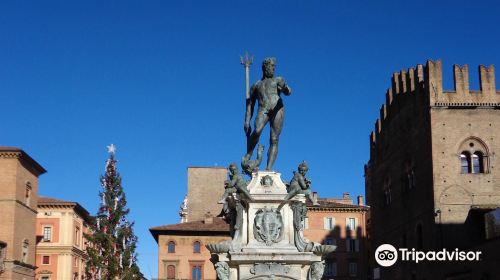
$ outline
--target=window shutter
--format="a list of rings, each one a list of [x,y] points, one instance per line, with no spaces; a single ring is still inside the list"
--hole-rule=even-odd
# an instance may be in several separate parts
[[[355,218],[355,228],[352,230],[355,230],[357,233],[357,228],[359,227],[358,218]]]
[[[346,238],[346,251],[349,252],[350,250],[350,238]]]
[[[328,219],[326,216],[324,219],[324,229],[328,229]]]
[[[356,239],[355,242],[355,251],[358,252],[359,252],[359,239]]]
[[[349,228],[350,230],[349,225],[349,218],[346,218],[345,222],[346,224],[346,232]]]
[[[335,218],[334,217],[330,218],[332,219],[332,225],[331,229],[333,230],[335,228],[336,222]]]

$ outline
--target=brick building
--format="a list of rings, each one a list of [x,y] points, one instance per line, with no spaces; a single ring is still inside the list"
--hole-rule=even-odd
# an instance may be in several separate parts
[[[210,243],[217,243],[221,241],[230,239],[229,229],[229,225],[220,218],[208,216],[207,218],[201,221],[194,221],[177,224],[154,227],[149,230],[158,244],[158,275],[159,279],[216,279],[216,273],[210,260],[211,256],[210,252],[204,246]]]
[[[181,208],[181,223],[150,228],[150,232],[158,243],[158,279],[217,279],[211,259],[211,255],[204,245],[230,239],[229,226],[220,218],[212,217],[220,212],[221,205],[217,203],[224,190],[224,181],[226,177],[226,170],[219,168],[205,168],[197,167],[196,170],[188,169],[188,194]],[[365,217],[369,208],[363,205],[362,196],[358,197],[358,203],[355,205],[347,192],[343,197],[338,199],[330,198],[318,198],[319,206],[308,205],[308,214],[306,218],[304,236],[312,241],[324,244],[336,244],[338,247],[337,251],[327,258],[324,279],[364,279],[367,274],[366,269],[365,244]],[[201,199],[197,191],[198,187],[210,192]],[[199,213],[193,221],[193,214],[188,214],[188,222],[183,222],[186,213]],[[196,175],[196,180],[190,179],[192,175]],[[189,212],[191,207],[199,210]],[[203,213],[203,209],[209,210]]]
[[[314,195],[320,206],[314,206],[308,201],[307,205],[308,213],[305,222],[304,236],[308,239],[318,243],[337,246],[336,251],[325,258],[325,264],[324,279],[335,279],[339,280],[348,279],[366,279],[368,273],[367,269],[366,248],[366,216],[370,208],[364,205],[362,196],[357,196],[357,204],[354,204],[348,193],[344,193],[343,198],[318,198],[316,191]]]
[[[44,197],[40,197],[38,201],[38,211],[36,225],[36,233],[40,241],[36,247],[36,271],[37,279],[42,280],[51,280],[60,279],[77,280],[84,279],[84,272],[86,256],[85,249],[85,244],[83,234],[89,231],[87,224],[90,217],[88,211],[76,202],[64,201],[56,199]]]
[[[10,147],[0,147],[0,279],[18,280],[25,279],[35,279],[35,246],[36,242],[35,231],[36,218],[38,198],[38,177],[47,171],[40,165],[21,149]]]
[[[492,216],[500,206],[500,173],[496,171],[500,163],[495,154],[500,152],[500,94],[495,87],[494,67],[479,66],[480,90],[470,90],[468,66],[453,66],[455,90],[443,90],[442,66],[441,61],[428,61],[425,66],[421,65],[393,74],[392,86],[386,94],[386,103],[380,108],[380,116],[370,137],[370,159],[365,168],[367,203],[370,207],[370,236],[374,249],[385,242],[396,246],[424,251],[444,249],[483,250],[483,259],[478,262],[399,262],[388,268],[375,268],[375,277],[380,273],[380,279],[496,279],[500,273],[500,242],[494,234],[487,235],[486,215]],[[376,266],[372,259],[369,266]],[[497,250],[491,250],[492,246],[496,246]]]

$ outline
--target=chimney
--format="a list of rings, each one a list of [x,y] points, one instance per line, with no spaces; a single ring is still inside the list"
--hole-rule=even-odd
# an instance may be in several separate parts
[[[348,192],[344,192],[343,195],[343,199],[350,199],[350,194]]]
[[[212,224],[213,222],[213,216],[210,212],[209,210],[205,215],[204,219],[204,223],[207,224]]]
[[[363,197],[364,196],[359,195],[358,197],[357,195],[357,200],[358,206],[364,206]]]
[[[318,193],[317,192],[313,192],[313,197],[315,202],[319,201],[318,200]]]

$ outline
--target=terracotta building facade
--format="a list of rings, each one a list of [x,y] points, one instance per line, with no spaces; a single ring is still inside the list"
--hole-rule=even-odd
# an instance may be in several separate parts
[[[500,208],[500,173],[496,170],[500,163],[496,154],[500,152],[500,95],[495,86],[494,66],[479,66],[479,90],[470,89],[468,65],[453,67],[454,90],[443,90],[442,61],[428,61],[426,65],[420,65],[394,74],[391,87],[386,94],[386,103],[380,108],[380,116],[370,137],[370,159],[365,168],[367,204],[371,206],[369,234],[375,250],[381,244],[388,243],[398,248],[414,248],[422,251],[439,250],[443,248],[467,250],[484,250],[482,260],[478,262],[422,262],[418,264],[411,262],[398,262],[389,268],[381,268],[371,259],[369,263],[373,266],[375,279],[495,279],[500,274],[498,252],[494,255],[486,253],[493,246],[500,250],[498,239],[487,235],[486,217]]]
[[[39,240],[36,249],[36,264],[37,268],[36,273],[38,280],[47,280],[64,279],[77,280],[84,279],[84,273],[86,256],[85,251],[85,241],[82,233],[88,233],[89,212],[76,202],[65,201],[52,198],[40,197],[38,203],[38,211],[36,225],[36,233]]]
[[[229,229],[229,225],[220,218],[208,217],[201,221],[193,221],[184,223],[154,227],[149,230],[158,244],[158,279],[193,279],[197,280],[206,279],[216,279],[216,273],[210,260],[211,256],[210,252],[205,248],[206,244],[219,242],[230,239]]]
[[[337,245],[336,251],[325,258],[325,270],[323,276],[324,279],[335,279],[339,280],[348,279],[366,279],[368,273],[367,269],[366,246],[366,216],[370,208],[363,205],[363,196],[357,196],[357,203],[354,204],[348,193],[344,193],[343,198],[317,198],[317,193],[313,193],[320,206],[314,206],[308,201],[308,213],[305,222],[304,236],[311,241],[327,245]]]
[[[0,279],[18,280],[25,279],[35,279],[35,250],[36,240],[35,231],[38,196],[38,177],[47,171],[21,149],[9,147],[0,147]]]

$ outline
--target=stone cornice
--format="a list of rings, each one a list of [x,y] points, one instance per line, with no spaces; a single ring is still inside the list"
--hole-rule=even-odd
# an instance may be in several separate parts
[[[24,166],[38,177],[38,176],[47,172],[42,166],[21,149],[12,147],[0,147],[0,158],[11,159],[18,159]]]
[[[75,254],[85,258],[87,256],[84,250],[81,249],[77,247],[70,245],[53,245],[49,243],[41,243],[37,245],[36,249],[36,253],[37,255],[41,255],[50,253],[69,254]]]

